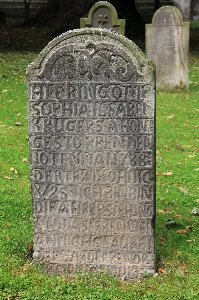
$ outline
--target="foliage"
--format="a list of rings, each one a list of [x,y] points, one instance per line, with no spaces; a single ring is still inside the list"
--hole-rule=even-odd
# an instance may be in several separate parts
[[[29,29],[24,36],[23,43],[14,38],[15,32],[19,32],[19,28],[14,28],[9,42],[5,38],[1,44],[0,61],[0,180],[1,203],[0,224],[1,229],[0,238],[0,299],[6,300],[11,299],[21,300],[64,299],[96,299],[100,300],[165,299],[199,299],[199,270],[198,253],[199,217],[190,215],[191,210],[195,207],[199,208],[198,183],[199,165],[198,161],[199,151],[199,104],[198,100],[199,92],[199,73],[198,36],[199,22],[191,23],[192,28],[190,62],[190,91],[157,92],[157,230],[156,234],[157,248],[157,273],[153,276],[131,282],[119,281],[102,273],[97,277],[90,274],[67,276],[53,276],[44,274],[39,267],[35,267],[31,262],[32,250],[32,220],[29,173],[26,90],[25,79],[25,70],[27,65],[36,58],[39,48],[43,48],[42,35],[46,32],[44,28],[35,34],[35,30]],[[6,34],[10,32],[2,25],[0,32]],[[32,37],[32,42],[24,38]],[[43,39],[47,42],[45,34]],[[10,51],[5,51],[8,46]]]

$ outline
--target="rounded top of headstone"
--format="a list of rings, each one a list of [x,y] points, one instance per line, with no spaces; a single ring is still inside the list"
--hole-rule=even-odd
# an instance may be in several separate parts
[[[119,33],[123,35],[125,35],[125,30],[126,20],[124,19],[118,19],[118,15],[117,11],[114,6],[110,3],[106,1],[100,1],[96,3],[91,7],[91,8],[88,15],[88,18],[80,18],[80,28],[86,28],[84,27],[95,28],[104,28],[108,29],[112,28]]]
[[[132,64],[142,73],[141,69],[145,70],[144,72],[148,73],[148,66],[154,67],[153,63],[148,61],[142,51],[138,48],[136,44],[124,36],[119,34],[112,30],[91,28],[84,28],[67,32],[52,40],[40,53],[34,62],[29,65],[26,70],[27,76],[27,81],[30,81],[34,78],[45,80],[53,80],[58,81],[66,78],[69,80],[77,79],[77,73],[81,81],[83,79],[84,75],[82,70],[84,69],[84,64],[87,63],[87,69],[97,68],[97,66],[103,71],[100,65],[100,61],[105,59],[107,61],[106,68],[107,69],[117,68],[118,76],[120,75],[121,80],[124,80],[128,67]],[[103,73],[103,77],[95,69],[90,74],[99,80],[106,80],[107,72]],[[52,68],[56,64],[56,71]]]
[[[181,25],[183,22],[183,18],[181,12],[176,7],[170,6],[164,6],[162,7],[156,11],[153,17],[152,22],[154,26],[172,26]]]
[[[115,15],[118,19],[118,15],[117,11],[114,6],[110,3],[106,1],[100,1],[96,3],[91,7],[91,8],[89,12],[89,15],[92,16],[94,11],[100,7],[106,7],[110,9],[111,13]]]

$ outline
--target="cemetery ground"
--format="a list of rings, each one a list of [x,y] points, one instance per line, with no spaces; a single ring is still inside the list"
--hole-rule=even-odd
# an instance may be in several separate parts
[[[59,276],[45,275],[39,267],[35,267],[32,263],[32,249],[33,227],[30,189],[29,170],[27,108],[25,73],[26,66],[35,59],[39,52],[52,38],[52,34],[48,29],[34,28],[33,29],[1,26],[0,31],[1,40],[0,47],[0,185],[1,194],[0,201],[0,299],[50,299],[82,299],[117,300],[126,299],[199,299],[199,216],[190,214],[193,208],[199,208],[199,71],[199,21],[191,23],[191,34],[189,75],[190,87],[188,91],[183,90],[163,91],[157,92],[157,115],[156,124],[157,128],[156,153],[157,195],[156,240],[157,269],[155,275],[129,282],[115,279],[102,273],[97,277],[89,274],[70,276],[65,275]]]

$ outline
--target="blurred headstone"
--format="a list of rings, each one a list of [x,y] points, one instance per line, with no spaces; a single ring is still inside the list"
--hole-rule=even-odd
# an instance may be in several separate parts
[[[188,68],[189,56],[189,23],[183,22],[182,15],[178,9],[174,7],[170,6],[166,6],[161,8],[155,13],[151,24],[146,24],[146,57],[154,61],[156,66],[156,82],[157,88],[163,88],[163,89],[180,87],[181,88],[188,88],[189,86]]]

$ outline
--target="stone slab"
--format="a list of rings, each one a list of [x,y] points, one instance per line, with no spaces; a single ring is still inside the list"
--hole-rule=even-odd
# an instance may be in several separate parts
[[[156,82],[157,88],[164,89],[177,88],[175,87],[185,88],[189,88],[188,66],[189,58],[189,23],[183,22],[182,15],[178,9],[174,7],[170,6],[164,6],[155,13],[151,24],[146,24],[146,57],[154,61],[156,66]]]
[[[100,1],[96,3],[95,3],[90,10],[88,16],[88,18],[81,18],[80,21],[80,28],[90,27],[112,29],[119,33],[123,35],[125,35],[125,30],[126,20],[124,19],[118,19],[118,14],[114,6],[110,3],[106,1]]]
[[[51,273],[73,273],[79,270],[98,272],[103,270],[117,277],[130,279],[140,277],[145,273],[155,273],[155,267],[155,85],[154,64],[146,59],[144,55],[134,43],[123,36],[104,29],[85,28],[68,32],[51,41],[33,63],[27,67],[27,77],[29,121],[29,133],[32,195],[34,223],[34,262],[42,261],[45,271]]]

